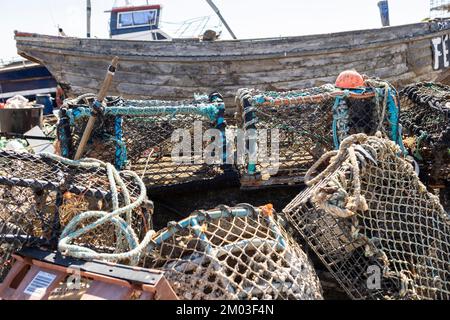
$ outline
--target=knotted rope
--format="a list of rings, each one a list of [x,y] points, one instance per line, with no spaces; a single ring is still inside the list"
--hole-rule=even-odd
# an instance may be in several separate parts
[[[141,242],[133,229],[131,225],[132,219],[132,211],[142,205],[146,199],[146,188],[144,184],[137,174],[131,171],[121,171],[122,175],[128,175],[132,177],[138,185],[140,192],[139,196],[135,201],[131,202],[130,195],[124,182],[121,176],[115,168],[110,164],[95,159],[71,160],[51,154],[43,154],[43,156],[67,165],[79,167],[86,169],[97,168],[105,168],[106,170],[111,191],[113,208],[112,212],[98,210],[98,211],[93,210],[84,212],[74,217],[65,227],[61,234],[58,245],[58,249],[66,255],[78,258],[90,260],[95,259],[111,261],[117,261],[129,259],[133,264],[137,263],[141,253],[148,245],[154,234],[154,230],[148,231]],[[88,248],[71,243],[77,238],[109,222],[117,227],[117,250],[120,251],[127,249],[123,247],[125,239],[129,250],[124,252],[108,253],[100,253]],[[119,208],[119,195],[118,186],[125,202],[125,206]],[[79,226],[86,221],[90,221],[93,217],[98,219],[80,228]],[[126,221],[120,216],[126,214]]]
[[[349,158],[349,168],[352,174],[353,194],[350,198],[344,188],[346,186],[345,177],[340,176],[340,179],[333,179],[333,186],[317,189],[313,197],[313,201],[321,208],[335,216],[341,218],[347,218],[355,215],[358,210],[366,211],[368,208],[366,200],[361,194],[360,164],[363,165],[368,159],[373,162],[376,162],[377,152],[367,143],[370,142],[376,144],[384,144],[383,140],[379,139],[382,133],[378,132],[376,137],[370,137],[363,133],[350,136],[343,140],[340,146],[339,150],[330,151],[321,156],[319,160],[308,170],[305,176],[305,183],[309,186],[315,185],[332,173]],[[312,179],[312,176],[324,162],[329,161],[328,167]],[[355,144],[365,145],[363,147]]]
[[[440,203],[438,197],[427,191],[426,187],[421,183],[410,162],[399,154],[400,147],[392,141],[382,138],[379,131],[375,137],[362,134],[351,136],[343,141],[339,150],[327,153],[309,171],[305,179],[310,187],[294,199],[283,211],[288,219],[302,235],[308,243],[350,295],[356,298],[409,298],[448,299],[450,291],[448,277],[445,276],[449,266],[448,246],[450,219]],[[379,266],[382,284],[378,291],[369,289],[364,275],[370,274],[369,268],[373,266]],[[327,162],[328,167],[315,178],[311,175]]]

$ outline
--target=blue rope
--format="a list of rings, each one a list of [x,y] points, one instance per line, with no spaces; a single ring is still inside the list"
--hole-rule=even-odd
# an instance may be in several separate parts
[[[121,116],[117,116],[115,119],[114,125],[115,135],[116,149],[115,154],[115,165],[116,169],[121,170],[125,167],[127,160],[127,149],[125,144],[123,140],[123,130],[122,126],[123,122],[123,118]]]
[[[332,130],[333,138],[333,142],[336,150],[339,149],[340,143],[348,134],[349,129],[348,126],[348,111],[345,102],[344,97],[337,96],[334,104],[332,109],[333,115]]]
[[[337,117],[334,116],[334,114],[339,104],[341,99],[340,97],[336,97],[335,102],[333,106],[333,118],[332,127],[333,141],[335,149],[338,149],[339,147],[339,142],[337,134]]]
[[[221,219],[237,217],[252,217],[256,214],[261,214],[260,211],[254,212],[244,207],[237,207],[235,208],[231,208],[230,211],[225,211],[218,209],[206,212],[204,214],[200,213],[195,213],[185,219],[171,225],[159,232],[150,244],[148,248],[148,251],[154,250],[155,246],[160,246],[181,230],[186,229],[190,227],[194,227],[194,231],[197,236],[207,244],[205,250],[211,250],[211,244],[205,234],[199,229],[201,224],[204,222]],[[287,247],[287,243],[277,225],[273,219],[273,217],[267,217],[266,220],[275,236],[278,248],[283,250]],[[233,243],[226,246],[230,248],[237,246],[238,243]],[[246,241],[242,239],[239,243]],[[270,240],[262,240],[268,242]]]
[[[57,132],[59,141],[60,141],[61,155],[66,158],[69,158],[70,156],[71,143],[70,140],[70,120],[65,116],[64,116],[60,119],[60,123],[58,124],[58,128]]]
[[[121,116],[155,116],[168,115],[185,114],[189,115],[194,114],[200,115],[207,118],[212,122],[216,121],[220,108],[225,107],[223,103],[215,103],[211,104],[188,105],[180,106],[146,107],[124,106],[118,106],[106,107],[104,111],[104,115]],[[89,117],[91,114],[90,108],[84,107],[78,107],[73,109],[67,110],[67,114],[70,119],[71,125],[73,125],[76,119],[84,117]]]
[[[391,140],[393,141],[400,147],[402,154],[407,155],[408,153],[403,143],[402,129],[399,123],[400,105],[400,101],[396,104],[394,98],[397,94],[394,88],[388,89],[388,93],[387,106],[389,115],[390,135]]]
[[[387,103],[389,115],[389,120],[391,128],[391,135],[390,133],[391,140],[398,143],[399,136],[398,135],[399,130],[398,126],[399,122],[399,112],[398,107],[395,102],[391,89],[389,89],[388,92],[388,98]]]
[[[216,127],[220,132],[220,139],[219,144],[222,148],[222,161],[224,165],[227,161],[227,156],[228,158],[227,151],[227,142],[225,128],[226,130],[226,125],[224,116],[225,112],[225,108],[223,107],[219,107],[219,110],[217,120]]]

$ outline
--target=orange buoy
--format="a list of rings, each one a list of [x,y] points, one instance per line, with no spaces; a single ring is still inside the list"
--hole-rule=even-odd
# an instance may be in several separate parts
[[[264,216],[269,217],[273,215],[274,211],[273,205],[270,203],[260,207],[259,208]]]
[[[353,70],[348,70],[341,72],[337,78],[335,84],[336,87],[343,89],[354,89],[365,86],[364,85],[364,80],[363,78],[357,71]]]

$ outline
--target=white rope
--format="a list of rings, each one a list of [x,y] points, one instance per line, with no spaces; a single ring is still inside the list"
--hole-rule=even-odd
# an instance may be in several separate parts
[[[129,175],[136,181],[140,189],[140,193],[137,199],[133,202],[130,201],[130,195],[124,182],[121,176],[115,168],[110,164],[94,159],[71,160],[52,154],[45,153],[43,156],[70,166],[86,168],[101,167],[106,169],[111,191],[113,208],[112,212],[102,211],[88,211],[81,213],[73,218],[67,225],[62,232],[59,240],[58,249],[66,255],[83,259],[96,259],[112,261],[117,261],[129,259],[136,264],[141,253],[149,244],[154,234],[153,230],[147,232],[141,243],[131,225],[132,215],[132,211],[140,206],[146,199],[146,188],[143,182],[136,173],[129,171],[122,171],[122,174]],[[100,253],[82,246],[71,244],[72,241],[98,227],[107,223],[108,221],[117,227],[118,233],[124,237],[128,245],[129,251],[118,253]],[[117,184],[119,186],[126,205],[119,208]],[[81,223],[96,217],[98,219],[79,229],[78,227]],[[118,246],[124,242],[122,237],[117,238]],[[119,216],[126,213],[126,221]]]
[[[347,218],[355,215],[358,210],[366,211],[368,208],[365,198],[361,195],[361,189],[360,170],[358,160],[362,156],[358,155],[353,145],[357,143],[364,143],[371,139],[365,134],[355,134],[343,140],[338,151],[331,151],[324,154],[307,172],[305,176],[305,183],[309,186],[315,185],[334,171],[349,158],[349,168],[352,172],[353,180],[352,180],[354,192],[347,202],[344,207],[332,204],[330,200],[333,195],[340,194],[343,198],[347,198],[347,193],[340,183],[336,180],[332,189],[328,188],[327,190],[320,188],[316,190],[312,198],[318,206],[336,217],[343,218]],[[317,171],[318,167],[323,164],[327,160],[329,160],[329,166],[315,177],[311,178],[312,174]]]

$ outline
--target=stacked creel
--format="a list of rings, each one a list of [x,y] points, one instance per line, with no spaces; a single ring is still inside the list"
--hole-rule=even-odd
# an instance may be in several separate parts
[[[427,191],[425,186],[419,180],[410,161],[400,156],[400,148],[392,142],[381,137],[358,134],[347,138],[342,142],[339,150],[328,153],[309,170],[306,179],[308,188],[297,196],[283,211],[285,216],[346,291],[350,297],[358,299],[450,299],[450,218],[440,203],[438,197]],[[317,170],[321,162],[328,162],[326,169],[321,172]],[[319,174],[312,178],[313,173]]]
[[[145,186],[134,172],[124,171],[119,174],[111,165],[95,160],[72,161],[50,154],[33,155],[25,152],[19,153],[0,150],[0,280],[4,277],[10,268],[11,255],[23,247],[41,247],[50,250],[58,249],[63,253],[82,258],[96,257],[113,261],[131,262],[136,259],[133,255],[119,255],[137,248],[146,239],[151,237],[153,204],[147,199]]]
[[[237,117],[241,127],[247,135],[248,156],[242,161],[245,165],[239,169],[244,177],[242,181],[243,185],[253,186],[302,183],[306,171],[325,152],[338,148],[343,139],[352,134],[361,133],[374,134],[379,130],[392,140],[401,145],[401,137],[398,126],[399,104],[396,90],[386,82],[379,80],[364,78],[353,73],[343,72],[334,86],[330,84],[307,89],[277,92],[242,89],[238,91],[236,98],[238,108]],[[278,158],[260,157],[262,151],[269,155],[268,149],[277,143],[279,154]],[[254,131],[267,130],[267,147],[264,146],[265,141],[254,138]],[[347,81],[356,77],[356,81]]]
[[[431,190],[436,189],[440,191],[441,201],[450,213],[450,87],[439,83],[424,82],[408,86],[400,92],[402,110],[400,118],[405,138],[405,144],[414,158],[418,162],[421,171],[420,176],[422,180]]]
[[[246,300],[301,299],[301,300],[322,299],[321,287],[314,269],[305,253],[301,249],[285,231],[276,216],[271,205],[255,208],[247,203],[231,207],[222,206],[210,211],[198,211],[178,223],[169,223],[168,227],[157,233],[144,260],[143,264],[147,267],[163,270],[172,287],[180,298],[190,300],[211,299]]]
[[[201,96],[192,101],[130,100],[113,97],[108,98],[105,107],[98,113],[94,131],[83,156],[113,163],[118,170],[131,169],[141,176],[148,187],[161,188],[190,183],[201,183],[224,175],[228,168],[223,160],[226,155],[225,123],[224,118],[225,107],[220,94],[211,94],[208,100]],[[61,155],[72,159],[77,149],[91,112],[93,95],[85,95],[72,100],[67,100],[61,111],[58,133]],[[207,162],[202,151],[212,144],[217,150],[217,157]],[[218,136],[209,140],[202,136],[209,129],[217,129]],[[199,132],[200,138],[194,136]],[[175,162],[173,155],[178,156]]]

